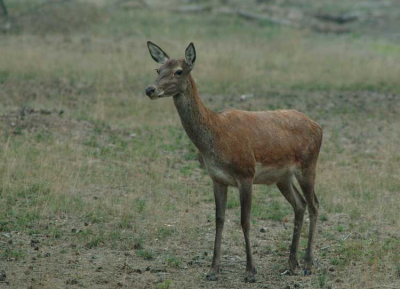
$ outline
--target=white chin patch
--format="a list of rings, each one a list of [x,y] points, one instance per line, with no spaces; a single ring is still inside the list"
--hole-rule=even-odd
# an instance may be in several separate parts
[[[164,93],[164,91],[160,91],[150,97],[152,99],[157,99],[163,97]]]

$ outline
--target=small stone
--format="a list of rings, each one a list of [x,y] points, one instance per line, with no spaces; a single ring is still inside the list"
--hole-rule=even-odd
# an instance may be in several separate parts
[[[260,230],[260,232],[264,233],[268,230],[264,227],[262,227]]]

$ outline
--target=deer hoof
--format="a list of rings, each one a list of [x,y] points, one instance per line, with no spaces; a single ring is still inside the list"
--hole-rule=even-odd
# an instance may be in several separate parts
[[[245,283],[255,283],[256,281],[256,279],[254,275],[252,276],[246,276],[244,279]]]
[[[245,283],[255,283],[256,281],[255,274],[257,273],[255,269],[254,268],[252,272],[248,271],[247,273],[246,271],[246,275],[244,279]]]
[[[206,279],[209,281],[216,281],[218,280],[218,276],[214,273],[209,273],[206,275]]]

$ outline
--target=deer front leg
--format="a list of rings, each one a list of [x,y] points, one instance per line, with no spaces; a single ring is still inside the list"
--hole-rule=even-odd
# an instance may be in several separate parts
[[[250,235],[249,237],[250,229],[250,219],[252,196],[252,180],[247,180],[239,183],[239,188],[241,208],[241,224],[244,235],[245,240],[246,252],[246,256],[247,264],[246,269],[245,282],[251,283],[255,282],[255,276],[254,276],[256,272],[253,261],[250,242]]]
[[[225,211],[227,199],[227,186],[218,183],[214,181],[213,184],[215,201],[216,209],[215,217],[216,227],[216,231],[214,247],[214,252],[212,264],[209,272],[206,277],[208,279],[206,280],[215,281],[218,279],[218,275],[220,271],[220,265],[221,245],[222,233],[224,225],[225,217]]]

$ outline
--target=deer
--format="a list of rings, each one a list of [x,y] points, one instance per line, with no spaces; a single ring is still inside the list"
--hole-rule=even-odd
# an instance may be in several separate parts
[[[185,59],[173,59],[157,45],[148,40],[147,44],[151,57],[161,65],[157,70],[157,77],[154,83],[146,87],[145,93],[152,100],[167,97],[172,97],[183,127],[189,138],[199,151],[199,161],[205,168],[212,181],[215,201],[215,223],[216,229],[212,263],[206,279],[210,281],[218,280],[221,267],[221,247],[222,233],[224,226],[228,187],[238,188],[240,199],[241,214],[240,221],[245,240],[246,264],[245,282],[255,282],[256,271],[253,260],[250,239],[250,217],[252,201],[252,187],[256,184],[270,185],[275,184],[294,210],[294,226],[287,270],[283,274],[296,274],[296,269],[299,265],[297,255],[305,211],[308,206],[309,220],[308,242],[304,262],[304,275],[310,275],[312,271],[313,257],[313,244],[315,236],[319,204],[314,188],[317,161],[322,141],[323,130],[319,125],[304,114],[294,110],[256,111],[247,111],[228,109],[218,112],[214,112],[206,107],[199,95],[195,80],[191,74],[196,60],[196,52],[193,42],[185,49]],[[302,195],[295,186],[294,178],[301,187]]]

